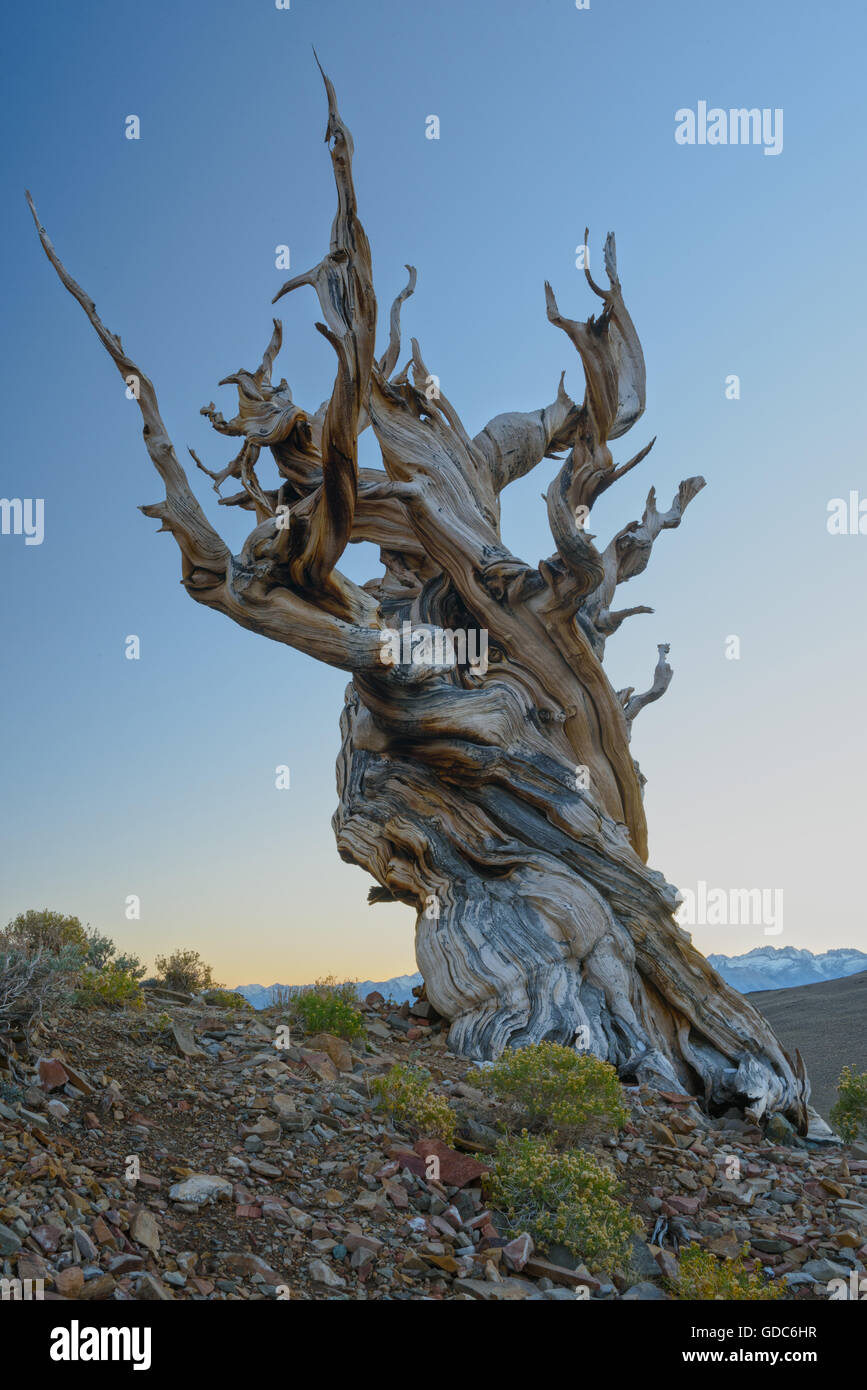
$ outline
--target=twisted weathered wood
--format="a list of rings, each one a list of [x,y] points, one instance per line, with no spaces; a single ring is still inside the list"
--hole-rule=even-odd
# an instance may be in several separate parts
[[[187,592],[245,626],[351,672],[343,718],[335,830],[341,856],[366,868],[378,882],[370,900],[407,902],[417,910],[416,952],[430,1000],[451,1023],[450,1045],[476,1058],[546,1037],[569,1043],[582,1028],[594,1052],[615,1062],[622,1074],[703,1092],[711,1105],[739,1104],[756,1115],[780,1109],[805,1128],[808,1086],[799,1057],[790,1060],[761,1016],[716,974],[675,921],[676,890],[648,866],[641,774],[630,750],[632,722],[641,709],[664,694],[672,675],[663,643],[651,687],[642,694],[613,690],[601,663],[606,641],[626,618],[650,608],[614,609],[617,587],[643,570],[660,532],[676,527],[704,480],[687,479],[667,512],[659,513],[652,488],[642,520],[628,523],[600,553],[585,523],[596,498],[648,455],[653,440],[618,467],[608,446],[638,422],[645,407],[645,364],[637,333],[624,304],[613,235],[605,241],[606,289],[586,278],[603,305],[599,318],[567,320],[546,285],[547,316],[573,342],[587,381],[580,406],[560,383],[552,403],[533,412],[499,414],[472,438],[414,342],[401,369],[401,308],[416,287],[415,267],[392,305],[387,348],[375,357],[376,306],[368,243],[360,222],[352,176],[352,140],[326,77],[330,147],[338,202],[329,251],[317,267],[287,282],[276,298],[304,285],[315,289],[338,365],[331,396],[312,414],[295,404],[287,381],[271,382],[283,330],[278,319],[259,367],[223,378],[238,391],[238,411],[227,421],[212,402],[202,410],[218,433],[243,440],[238,454],[222,469],[203,468],[217,488],[235,478],[243,490],[220,501],[254,511],[257,523],[238,556],[232,556],[197,504],[163,425],[152,386],[58,259],[30,203],[44,248],[62,281],[81,304],[124,379],[138,378],[146,446],[165,486],[166,500],[145,508],[177,540]],[[500,492],[547,458],[566,454],[546,496],[556,553],[532,567],[508,551],[499,534]],[[385,573],[360,588],[335,568],[348,542],[378,543]],[[370,425],[378,442],[384,468],[358,470],[357,438]],[[255,470],[266,448],[277,471],[275,486],[262,485]],[[406,632],[412,647],[395,658],[391,637]],[[459,645],[466,636],[477,659],[466,660]]]

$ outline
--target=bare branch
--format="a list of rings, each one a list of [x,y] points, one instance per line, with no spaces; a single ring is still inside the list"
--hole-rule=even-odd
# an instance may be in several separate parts
[[[401,332],[400,327],[401,307],[405,300],[412,295],[415,289],[417,274],[415,267],[407,264],[406,268],[409,274],[408,284],[399,293],[393,302],[390,313],[390,335],[389,344],[379,363],[379,370],[386,379],[391,376],[397,363],[400,352]]]
[[[190,488],[186,475],[178,460],[159,411],[155,390],[150,380],[124,351],[119,337],[106,328],[97,314],[95,304],[67,271],[58,257],[44,227],[40,222],[30,192],[26,196],[41,243],[62,284],[80,304],[123,379],[136,397],[144,423],[143,434],[148,453],[165,486],[166,502],[142,509],[146,515],[160,517],[162,528],[172,533],[182,552],[184,583],[193,571],[212,574],[214,583],[221,581],[230,557],[228,548],[207,520]]]
[[[625,719],[630,728],[635,717],[643,708],[661,698],[671,682],[673,671],[666,659],[670,648],[670,644],[659,644],[658,649],[658,660],[654,673],[653,682],[648,690],[635,696],[632,688],[618,693],[624,708]]]
[[[574,437],[578,414],[578,408],[564,389],[564,372],[560,379],[556,400],[548,406],[532,412],[507,412],[494,417],[474,438],[473,443],[487,459],[492,472],[495,488],[498,492],[511,482],[527,473],[545,457],[555,456],[570,445]]]

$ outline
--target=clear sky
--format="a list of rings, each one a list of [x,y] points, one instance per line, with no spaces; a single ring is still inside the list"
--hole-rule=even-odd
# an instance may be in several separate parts
[[[307,980],[319,974],[381,978],[413,969],[412,914],[405,906],[367,907],[368,875],[339,861],[331,830],[343,676],[194,604],[180,587],[178,549],[135,509],[160,497],[135,408],[77,304],[63,290],[40,249],[23,197],[28,186],[60,255],[153,381],[180,457],[190,444],[214,468],[232,451],[198,413],[212,399],[228,414],[235,396],[218,378],[258,363],[271,329],[271,298],[288,274],[275,266],[275,247],[288,243],[295,273],[325,252],[335,205],[315,44],[354,136],[359,209],[371,242],[384,345],[388,306],[412,261],[420,276],[403,321],[472,433],[497,412],[549,403],[562,368],[574,398],[584,391],[576,353],[544,315],[543,280],[551,279],[564,314],[583,318],[598,307],[574,262],[587,223],[596,275],[605,231],[616,230],[621,281],[648,360],[648,412],[614,454],[622,461],[656,433],[654,453],[595,507],[591,528],[601,542],[640,512],[651,483],[667,508],[680,478],[702,472],[710,484],[617,602],[655,606],[610,639],[606,661],[614,687],[649,685],[659,642],[670,641],[673,684],[636,722],[632,746],[645,774],[652,863],[677,885],[784,890],[784,932],[769,939],[759,927],[695,927],[698,947],[733,954],[763,945],[867,948],[863,906],[867,535],[829,535],[828,501],[867,489],[863,420],[865,189],[863,166],[865,9],[853,3],[596,0],[580,12],[571,1],[290,0],[149,0],[146,5],[44,1],[5,18],[2,496],[45,499],[44,543],[1,535],[4,727],[0,919],[32,905],[70,910],[148,959],[175,946],[197,947],[227,983]],[[277,368],[311,411],[331,390],[334,354],[312,327],[320,313],[311,290],[283,301],[284,345]],[[677,144],[675,112],[702,103],[783,111],[783,147]],[[531,563],[552,551],[541,494],[557,465],[548,461],[504,496],[504,539]],[[237,551],[250,515],[218,507],[207,479],[192,471],[207,512]],[[353,546],[342,567],[360,581],[379,571],[373,548]],[[274,767],[291,766],[291,790],[275,789]],[[124,918],[129,894],[141,896],[141,920]],[[124,658],[129,634],[141,638],[141,660]],[[124,138],[128,115],[140,117],[141,139]],[[725,398],[728,375],[740,376],[740,400]],[[430,114],[440,117],[440,140],[424,137]],[[740,637],[740,660],[725,658],[729,636]],[[378,462],[368,431],[361,458]]]

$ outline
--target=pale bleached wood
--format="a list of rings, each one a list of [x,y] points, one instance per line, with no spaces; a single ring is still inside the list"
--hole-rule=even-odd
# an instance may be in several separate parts
[[[325,74],[328,133],[338,204],[328,253],[315,268],[286,282],[277,298],[304,285],[315,289],[338,365],[331,395],[312,413],[297,404],[285,379],[272,383],[283,330],[277,319],[260,365],[222,379],[238,391],[238,412],[227,420],[212,402],[202,410],[218,434],[243,441],[233,460],[216,470],[195,459],[217,487],[236,479],[242,491],[219,500],[254,512],[257,524],[236,557],[205,519],[167,436],[151,384],[100,321],[90,300],[65,270],[37,219],[41,241],[62,282],[79,301],[123,377],[139,376],[146,446],[166,488],[166,501],[144,509],[172,533],[181,550],[184,582],[192,597],[254,630],[348,671],[334,826],[340,854],[373,875],[372,902],[401,901],[417,910],[416,951],[431,1002],[450,1022],[451,1047],[478,1059],[545,1037],[568,1043],[585,1028],[594,1054],[610,1059],[623,1075],[701,1093],[713,1108],[735,1103],[758,1117],[778,1109],[806,1128],[809,1088],[799,1056],[789,1058],[764,1019],[715,973],[674,919],[676,889],[648,865],[642,776],[629,748],[634,716],[665,692],[672,675],[664,642],[649,690],[615,692],[601,663],[606,641],[626,618],[652,609],[612,607],[619,586],[644,570],[660,532],[677,527],[704,479],[685,479],[668,511],[660,514],[651,488],[642,520],[628,523],[601,552],[585,518],[595,499],[648,456],[653,440],[619,465],[608,446],[638,422],[645,407],[645,363],[637,333],[625,306],[612,235],[605,242],[606,289],[585,276],[603,311],[585,322],[566,318],[546,285],[547,314],[578,352],[587,384],[579,405],[560,382],[551,404],[530,412],[503,412],[470,437],[450,396],[428,390],[433,376],[415,339],[401,369],[401,309],[417,285],[415,268],[392,304],[388,345],[375,357],[376,298],[352,175],[352,139]],[[533,566],[511,553],[500,536],[500,493],[546,458],[566,455],[546,494],[555,554]],[[393,665],[384,655],[383,632],[406,624],[432,638],[456,629],[486,630],[490,648],[487,671],[450,661]],[[358,587],[335,568],[347,544],[361,540],[378,543],[385,573]],[[383,469],[358,469],[357,436],[370,426],[380,447]],[[256,470],[267,451],[277,482],[262,484]]]

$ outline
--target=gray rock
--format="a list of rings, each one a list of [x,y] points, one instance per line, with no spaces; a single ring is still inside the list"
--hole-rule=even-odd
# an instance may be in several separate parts
[[[816,1282],[825,1283],[834,1278],[849,1278],[849,1267],[827,1259],[817,1259],[805,1262],[800,1271],[811,1278]]]
[[[660,1269],[646,1242],[635,1236],[631,1237],[631,1253],[628,1259],[629,1267],[633,1275],[639,1276],[641,1280],[655,1279],[660,1277]]]
[[[183,1057],[189,1059],[202,1058],[207,1054],[195,1043],[191,1029],[186,1025],[174,1019],[171,1024],[171,1031],[179,1053]]]
[[[346,1286],[346,1280],[321,1259],[314,1259],[310,1265],[310,1276],[314,1283],[330,1288],[342,1288]]]
[[[643,1281],[633,1286],[622,1295],[622,1301],[629,1301],[668,1300],[668,1296],[655,1284],[648,1281]]]
[[[169,1198],[173,1201],[201,1205],[213,1199],[231,1199],[233,1194],[233,1185],[228,1179],[214,1175],[202,1174],[194,1174],[169,1188]]]
[[[22,1243],[18,1236],[7,1226],[0,1222],[0,1255],[9,1255],[13,1254],[20,1249]]]

